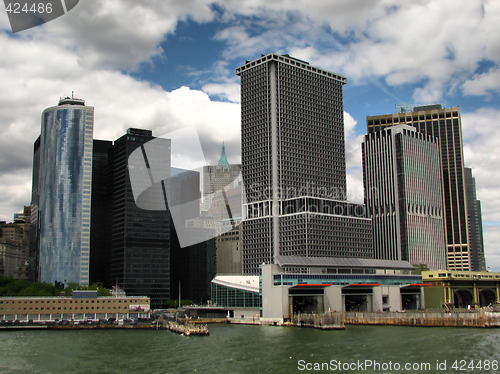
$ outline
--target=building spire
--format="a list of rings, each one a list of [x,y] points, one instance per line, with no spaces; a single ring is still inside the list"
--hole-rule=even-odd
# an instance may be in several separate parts
[[[217,169],[229,169],[229,165],[225,152],[225,145],[223,140],[221,156],[218,162]]]

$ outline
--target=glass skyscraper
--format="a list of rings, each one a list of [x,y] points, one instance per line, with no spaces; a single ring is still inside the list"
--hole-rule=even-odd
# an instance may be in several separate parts
[[[38,171],[38,179],[33,181],[37,193],[33,202],[38,208],[35,223],[38,247],[38,279],[43,282],[53,283],[57,281],[67,283],[89,284],[91,200],[92,164],[94,108],[85,105],[84,100],[68,97],[60,100],[58,106],[48,108],[42,113],[41,124],[41,133],[38,152],[34,166]]]
[[[110,285],[116,284],[125,290],[127,295],[150,296],[152,308],[161,308],[164,302],[170,298],[170,221],[169,210],[166,203],[169,187],[171,143],[169,139],[155,138],[150,130],[130,128],[127,133],[115,141],[108,154],[109,175],[110,211],[109,279]],[[137,195],[131,183],[136,187],[139,183],[142,194]],[[135,161],[130,161],[131,155],[138,157]]]

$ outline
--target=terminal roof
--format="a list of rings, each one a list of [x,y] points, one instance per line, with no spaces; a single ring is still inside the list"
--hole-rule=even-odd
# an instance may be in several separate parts
[[[373,259],[351,258],[318,257],[290,256],[276,256],[276,262],[281,266],[316,267],[332,267],[337,268],[341,267],[348,268],[395,269],[402,270],[414,270],[414,267],[408,261],[397,261]]]

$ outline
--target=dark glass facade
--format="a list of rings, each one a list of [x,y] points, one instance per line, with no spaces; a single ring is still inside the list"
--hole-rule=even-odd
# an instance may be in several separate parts
[[[112,141],[97,140],[93,140],[92,186],[91,219],[90,263],[90,283],[98,282],[105,284],[111,283],[109,279],[109,243],[110,222],[109,217],[110,207],[110,202],[109,179],[108,175],[109,169],[108,154],[112,145]]]
[[[175,225],[172,218],[171,227],[171,261],[173,265],[171,269],[171,299],[178,299],[180,290],[181,298],[191,300],[198,304],[205,304],[210,298],[210,282],[216,274],[216,252],[214,235],[212,229],[190,227],[188,233],[194,245],[181,247],[176,229],[182,230],[186,225],[186,220],[197,218],[200,214],[200,174],[195,171],[173,168],[169,181],[170,189],[169,202],[174,206],[183,206],[182,211],[176,210]]]
[[[142,197],[141,204],[152,206],[157,205],[159,210],[142,209],[137,206],[129,175],[128,158],[135,150],[140,149],[147,156],[145,144],[155,139],[154,146],[164,148],[164,153],[170,155],[170,140],[154,138],[151,131],[136,129],[129,129],[125,135],[115,141],[109,152],[109,166],[110,222],[109,284],[117,284],[124,289],[128,296],[150,296],[152,308],[160,308],[166,300],[170,299],[170,220],[165,199],[157,202],[158,195],[149,196],[146,192]],[[149,166],[157,162],[163,163],[163,167],[170,169],[170,160],[151,160],[145,162],[143,172],[148,175]],[[160,190],[166,191],[166,186],[162,181]],[[151,182],[145,179],[143,185],[148,186]],[[140,175],[141,171],[133,170]]]
[[[34,143],[33,154],[32,188],[31,207],[31,215],[30,222],[31,226],[30,231],[29,264],[27,272],[29,281],[34,282],[38,281],[38,271],[39,249],[39,235],[38,214],[39,194],[38,190],[40,166],[40,135]]]
[[[470,237],[472,268],[473,271],[485,271],[486,269],[484,250],[481,208],[481,203],[476,197],[476,191],[475,178],[473,177],[471,168],[465,168],[465,175],[467,196],[468,216],[470,227]]]

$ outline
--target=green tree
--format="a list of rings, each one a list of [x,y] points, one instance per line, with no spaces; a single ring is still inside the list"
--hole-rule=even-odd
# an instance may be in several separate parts
[[[421,275],[423,271],[428,271],[430,270],[427,265],[428,264],[413,264],[414,268],[415,266],[415,271],[414,269],[413,274],[417,275]]]

